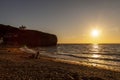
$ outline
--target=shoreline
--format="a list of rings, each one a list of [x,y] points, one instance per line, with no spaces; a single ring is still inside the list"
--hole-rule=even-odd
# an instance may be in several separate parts
[[[92,66],[88,66],[75,64],[73,62],[73,64],[62,61],[52,58],[46,56],[40,55],[39,59],[33,59],[28,57],[31,55],[31,54],[19,51],[18,48],[14,49],[15,50],[11,49],[5,50],[0,50],[0,72],[0,80],[7,79],[17,80],[15,79],[23,80],[27,79],[36,80],[34,79],[41,80],[49,80],[47,79],[56,80],[120,80],[120,72],[114,71],[98,68]]]
[[[93,65],[95,64],[91,65],[92,63],[83,62],[81,61],[82,62],[78,61],[73,61],[60,59],[56,59],[53,61],[59,62],[66,63],[74,65],[83,66],[92,67],[100,69],[108,70],[113,71],[120,72],[120,70],[118,69],[114,69],[111,67],[107,68],[109,67],[100,66],[96,65],[97,64]]]

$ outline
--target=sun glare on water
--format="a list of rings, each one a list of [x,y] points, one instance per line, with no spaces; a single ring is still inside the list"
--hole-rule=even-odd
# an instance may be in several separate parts
[[[97,58],[101,56],[100,55],[94,54],[92,56],[93,58]]]

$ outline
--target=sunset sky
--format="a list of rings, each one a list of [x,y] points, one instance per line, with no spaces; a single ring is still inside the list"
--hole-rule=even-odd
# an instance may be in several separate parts
[[[120,0],[0,0],[0,24],[5,24],[14,26],[19,27],[17,26],[23,25],[27,26],[28,29],[32,29],[50,33],[55,34],[57,35],[59,44],[60,43],[120,43]],[[96,31],[96,32],[94,31],[95,29]]]

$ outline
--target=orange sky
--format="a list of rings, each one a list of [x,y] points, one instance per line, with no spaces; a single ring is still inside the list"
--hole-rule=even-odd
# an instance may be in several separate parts
[[[1,24],[16,26],[18,27],[22,25],[26,26],[28,29],[32,29],[41,31],[57,35],[58,39],[58,43],[120,43],[120,0],[1,0],[0,5],[0,12],[1,10],[0,16],[0,20]],[[93,37],[89,34],[91,34],[91,30],[96,28],[101,31],[100,36],[99,36],[96,38]]]

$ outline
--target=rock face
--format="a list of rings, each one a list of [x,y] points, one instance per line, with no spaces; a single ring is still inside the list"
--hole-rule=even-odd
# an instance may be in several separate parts
[[[3,44],[6,45],[21,46],[25,45],[33,47],[31,46],[53,46],[57,44],[57,39],[56,35],[46,33],[34,30],[21,29],[13,27],[8,25],[4,25],[0,24],[0,36],[2,40],[3,38]]]

